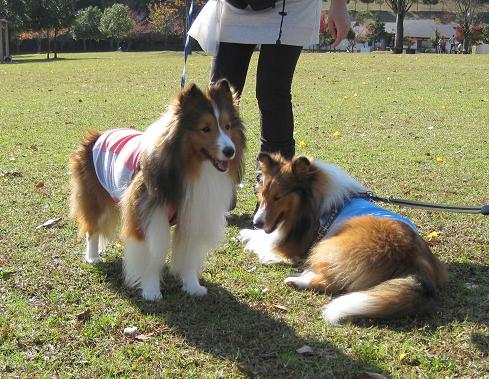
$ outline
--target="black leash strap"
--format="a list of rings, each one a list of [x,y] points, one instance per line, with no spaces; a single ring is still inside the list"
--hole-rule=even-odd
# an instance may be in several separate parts
[[[381,202],[401,206],[413,208],[440,211],[454,212],[470,214],[476,214],[489,215],[489,204],[479,207],[459,206],[436,204],[401,199],[391,198],[393,197],[386,198],[380,197],[370,192],[366,192],[369,199],[376,202]]]
[[[278,13],[281,17],[281,19],[279,33],[278,37],[276,41],[276,45],[281,45],[281,40],[284,17],[288,14],[287,13],[285,10],[285,0],[282,0],[282,11]]]

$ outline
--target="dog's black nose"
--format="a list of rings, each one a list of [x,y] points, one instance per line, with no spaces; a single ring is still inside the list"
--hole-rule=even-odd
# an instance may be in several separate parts
[[[235,152],[234,148],[230,147],[231,146],[227,146],[225,147],[224,147],[223,151],[222,151],[225,157],[229,158],[233,156]]]
[[[261,220],[257,220],[255,221],[254,219],[253,225],[255,229],[263,229],[264,225],[264,222]]]

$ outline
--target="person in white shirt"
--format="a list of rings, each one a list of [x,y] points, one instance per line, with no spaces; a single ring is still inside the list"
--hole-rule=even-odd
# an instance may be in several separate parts
[[[252,53],[260,44],[256,83],[256,95],[260,112],[261,142],[260,152],[279,152],[286,158],[291,159],[295,152],[295,142],[293,136],[294,125],[291,98],[291,87],[295,68],[303,46],[318,43],[322,0],[220,0],[219,37],[219,46],[216,54],[213,58],[211,73],[211,83],[225,77],[240,95],[243,89]],[[329,30],[335,40],[331,47],[335,48],[347,34],[350,27],[350,21],[346,6],[346,0],[332,0],[329,12]],[[207,28],[200,28],[203,34]],[[200,36],[194,36],[198,41]],[[198,17],[195,22],[200,22]]]

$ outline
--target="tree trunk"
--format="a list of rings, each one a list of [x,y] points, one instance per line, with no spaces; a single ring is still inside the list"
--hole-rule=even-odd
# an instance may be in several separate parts
[[[462,43],[463,47],[463,53],[467,53],[469,52],[470,38],[470,24],[467,22],[462,25],[463,39]]]
[[[50,38],[50,32],[48,28],[47,31],[47,57],[48,61],[50,58],[50,54],[51,46],[50,41],[51,43]]]
[[[404,29],[403,25],[404,19],[404,14],[399,12],[396,16],[396,26],[395,43],[394,47],[401,50],[402,53],[403,45]]]
[[[83,45],[83,50],[86,51],[87,51],[87,48],[86,39],[82,39]]]
[[[54,41],[53,39],[54,44],[53,48],[54,54],[54,59],[55,59],[59,58],[57,56],[57,32],[58,32],[56,28],[54,30]]]
[[[113,47],[114,43],[113,42],[113,38],[110,38],[110,50],[113,51]]]
[[[466,53],[468,54],[469,52],[470,38],[468,37],[464,37],[463,44],[463,53],[466,54]]]

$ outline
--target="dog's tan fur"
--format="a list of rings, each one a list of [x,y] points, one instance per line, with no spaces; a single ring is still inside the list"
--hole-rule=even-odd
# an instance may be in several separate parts
[[[338,308],[326,307],[324,316],[333,324],[343,320],[366,317],[387,318],[425,312],[431,310],[436,293],[447,281],[447,266],[433,255],[425,241],[410,227],[401,221],[376,216],[361,216],[349,219],[330,237],[313,245],[307,261],[307,268],[300,278],[287,278],[286,283],[299,288],[308,288],[327,294],[359,293],[362,298],[368,298],[367,305],[360,310],[337,314]],[[303,156],[288,162],[278,156],[262,155],[259,159],[263,173],[263,178],[259,198],[266,210],[263,220],[263,230],[269,234],[280,224],[282,239],[275,247],[275,252],[287,258],[305,257],[317,233],[321,211],[335,191],[341,190],[332,175]],[[298,229],[300,233],[294,233],[294,229]]]
[[[70,203],[70,216],[78,222],[79,237],[86,236],[90,239],[95,232],[100,233],[108,237],[113,237],[115,232],[115,226],[117,226],[119,217],[119,209],[105,189],[100,184],[93,168],[92,148],[100,135],[99,131],[91,130],[87,130],[81,143],[75,151],[71,154],[69,162],[69,169],[71,173],[70,184],[71,188]]]
[[[135,175],[118,206],[98,181],[91,152],[101,133],[88,130],[80,145],[70,156],[71,186],[71,215],[78,223],[80,236],[87,236],[86,261],[92,263],[101,260],[95,250],[100,237],[105,240],[113,238],[121,219],[121,235],[126,244],[124,265],[126,284],[141,287],[145,298],[152,300],[160,298],[161,294],[157,288],[158,278],[153,268],[163,265],[167,247],[170,238],[157,239],[161,234],[170,236],[169,225],[159,214],[171,215],[170,209],[176,210],[178,222],[175,233],[179,250],[184,250],[182,241],[194,239],[194,246],[179,255],[187,254],[192,258],[181,259],[176,263],[185,288],[187,279],[190,283],[185,290],[192,294],[204,294],[204,290],[193,277],[198,273],[197,263],[204,253],[198,249],[212,248],[220,241],[225,222],[224,214],[230,204],[225,204],[232,195],[232,188],[240,182],[244,167],[243,160],[245,145],[244,126],[240,118],[236,93],[225,79],[210,85],[204,93],[194,85],[190,85],[177,96],[173,104],[162,117],[145,131],[140,161],[140,169]],[[221,171],[217,179],[223,182],[223,197],[214,196],[212,202],[216,206],[202,206],[188,194],[204,193],[217,182],[213,179],[206,180],[203,167],[210,167],[214,166],[211,176]],[[191,207],[213,219],[192,218]],[[233,148],[229,160],[222,158],[225,143]],[[152,217],[158,217],[158,228],[149,232]],[[152,285],[147,284],[146,273],[151,271]],[[210,223],[208,228],[199,228],[198,223]],[[188,229],[184,226],[192,225],[190,236],[184,235]],[[140,254],[142,263],[138,263],[138,257],[132,258],[135,254]],[[180,222],[182,214],[186,215],[185,222]],[[199,229],[205,230],[202,237]],[[128,240],[131,244],[128,251]]]

